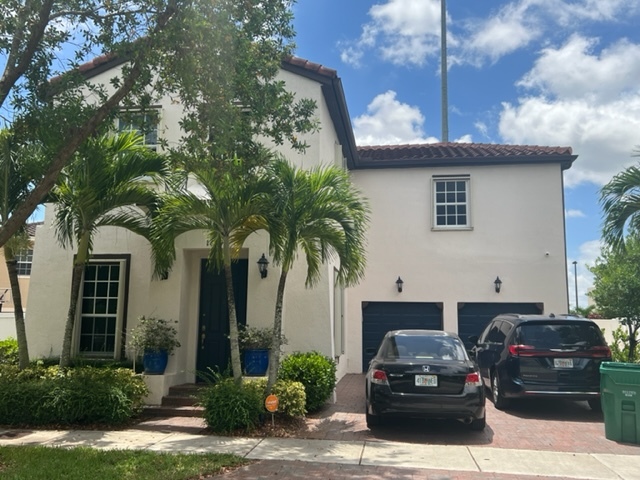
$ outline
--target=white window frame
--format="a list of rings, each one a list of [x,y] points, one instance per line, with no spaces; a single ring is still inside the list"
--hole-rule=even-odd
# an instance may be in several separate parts
[[[432,176],[432,230],[436,231],[465,230],[472,230],[471,211],[471,183],[470,175],[466,174],[462,175],[436,175]],[[456,207],[462,205],[466,206],[466,223],[463,225],[438,225],[438,206],[444,206],[446,207],[451,206]],[[437,185],[443,182],[463,182],[465,186],[465,201],[461,202],[456,199],[452,202],[438,202],[438,194],[443,192],[437,192]]]
[[[16,255],[16,268],[19,276],[27,277],[31,275],[31,272],[33,260],[33,249],[29,248],[20,252]],[[20,272],[21,268],[29,273]]]
[[[132,117],[151,117],[152,115],[156,117],[155,128],[155,143],[148,143],[148,138],[152,132],[143,133],[139,128],[137,128],[134,122],[126,122],[124,118],[120,117],[116,118],[116,130],[118,133],[127,132],[135,132],[143,136],[144,145],[153,151],[159,151],[160,147],[159,142],[160,125],[161,115],[161,108],[152,108],[147,111],[128,110],[124,113]]]
[[[78,301],[74,339],[74,350],[75,354],[93,358],[112,358],[115,360],[121,359],[122,345],[122,335],[124,327],[124,315],[126,299],[127,277],[127,273],[129,258],[121,257],[115,258],[92,258],[87,265],[98,266],[102,264],[119,264],[118,286],[117,299],[114,349],[113,353],[109,352],[105,354],[98,352],[87,352],[80,351],[81,335],[82,331],[83,309],[85,278],[84,271],[81,283],[80,295]],[[108,312],[104,314],[93,313],[93,317],[103,315],[106,317],[111,316]]]

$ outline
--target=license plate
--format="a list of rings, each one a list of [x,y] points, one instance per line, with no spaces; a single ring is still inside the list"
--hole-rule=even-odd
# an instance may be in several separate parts
[[[415,386],[434,387],[438,387],[438,380],[437,375],[415,375]]]
[[[554,367],[557,368],[573,368],[573,359],[571,358],[555,358],[554,361]]]

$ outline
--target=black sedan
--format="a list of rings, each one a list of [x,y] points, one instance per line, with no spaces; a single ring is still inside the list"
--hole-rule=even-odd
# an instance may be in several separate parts
[[[383,339],[376,355],[370,362],[366,378],[366,419],[368,427],[377,426],[386,418],[403,417],[458,419],[468,424],[472,430],[483,430],[486,426],[484,389],[477,366],[469,358],[462,342],[457,335],[441,331],[423,330],[398,330],[388,332]]]

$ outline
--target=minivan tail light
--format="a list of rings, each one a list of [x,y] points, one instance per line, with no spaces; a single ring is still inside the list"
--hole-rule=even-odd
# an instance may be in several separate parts
[[[508,350],[511,356],[533,356],[536,354],[534,346],[519,344],[521,345],[509,345]]]
[[[611,356],[611,351],[609,347],[607,346],[594,346],[590,348],[589,347],[588,352],[591,357],[598,358],[610,358]]]
[[[471,373],[467,374],[465,381],[465,385],[474,386],[482,386],[482,383],[481,378],[479,372],[473,372],[475,373]]]
[[[373,369],[370,376],[371,378],[371,382],[376,384],[387,385],[388,385],[388,379],[386,374],[383,370]]]

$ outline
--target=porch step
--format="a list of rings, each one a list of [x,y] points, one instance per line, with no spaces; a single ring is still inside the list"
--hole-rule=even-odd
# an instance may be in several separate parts
[[[155,417],[203,417],[204,408],[195,406],[160,406],[149,406],[145,407],[143,412],[146,416]]]
[[[205,385],[189,384],[182,384],[170,387],[167,395],[163,397],[160,406],[151,406],[145,407],[145,414],[156,417],[202,417],[204,408],[196,406],[198,391]]]

